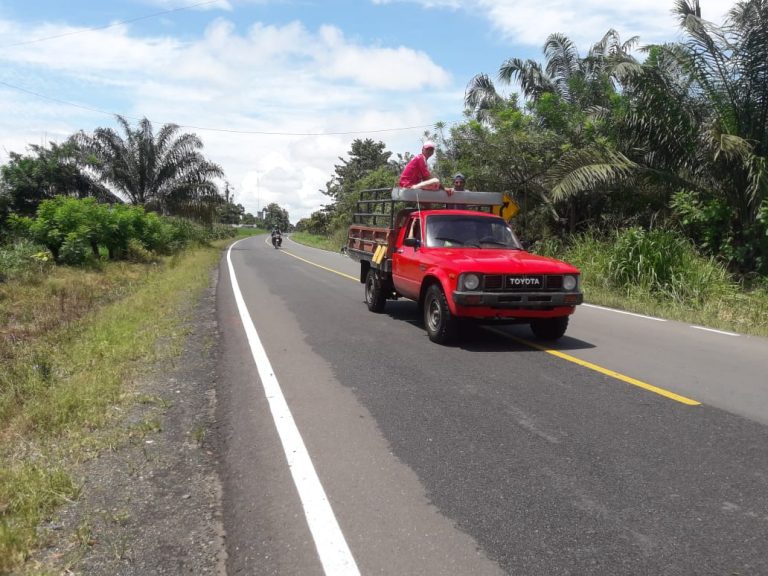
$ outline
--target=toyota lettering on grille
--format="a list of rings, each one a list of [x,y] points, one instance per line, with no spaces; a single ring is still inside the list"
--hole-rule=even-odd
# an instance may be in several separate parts
[[[509,276],[507,279],[507,284],[508,288],[514,290],[535,288],[534,289],[542,288],[543,280],[541,276]]]

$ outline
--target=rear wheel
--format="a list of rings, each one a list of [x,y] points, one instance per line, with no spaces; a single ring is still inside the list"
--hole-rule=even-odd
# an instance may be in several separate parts
[[[434,284],[428,288],[425,296],[423,308],[424,322],[429,339],[434,342],[440,344],[448,344],[456,338],[458,330],[458,320],[450,311],[445,294],[440,285]]]
[[[368,309],[373,312],[379,313],[383,311],[385,307],[387,294],[382,282],[376,270],[372,268],[367,271],[365,286],[365,299]]]
[[[564,316],[560,317],[536,319],[531,321],[530,326],[534,335],[543,340],[557,340],[565,334],[569,320],[569,316]]]

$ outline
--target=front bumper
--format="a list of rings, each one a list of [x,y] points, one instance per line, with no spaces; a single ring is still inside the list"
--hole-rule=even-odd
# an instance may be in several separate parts
[[[483,307],[495,309],[537,309],[544,310],[556,307],[573,306],[583,303],[583,293],[579,292],[466,292],[454,291],[453,296],[454,303],[458,306],[465,307]]]

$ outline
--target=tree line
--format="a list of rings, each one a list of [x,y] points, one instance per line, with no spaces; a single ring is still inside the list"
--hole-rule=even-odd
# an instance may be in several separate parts
[[[449,128],[441,123],[423,136],[438,142],[435,168],[440,179],[447,180],[458,170],[466,176],[468,189],[502,191],[512,194],[522,208],[515,224],[530,239],[568,239],[583,233],[608,236],[626,228],[670,230],[691,241],[703,255],[714,257],[743,277],[768,272],[768,0],[749,0],[736,3],[720,25],[702,19],[699,0],[675,0],[673,10],[683,36],[681,41],[641,47],[637,36],[623,41],[615,30],[609,30],[582,56],[567,35],[551,33],[543,47],[544,62],[511,57],[501,63],[495,80],[483,72],[470,79],[465,94],[465,120]],[[329,234],[347,225],[350,204],[361,188],[393,185],[408,156],[393,158],[382,142],[355,139],[347,159],[342,159],[326,186],[329,204],[297,225],[302,229]],[[519,94],[502,92],[514,84],[519,86]]]
[[[28,155],[10,152],[10,161],[0,168],[0,246],[26,241],[47,249],[55,262],[79,265],[91,259],[147,259],[153,255],[171,253],[194,241],[202,242],[231,234],[231,229],[212,225],[242,223],[265,227],[279,225],[283,229],[289,229],[288,213],[276,204],[270,204],[257,216],[247,214],[241,205],[235,205],[228,182],[220,191],[216,181],[225,177],[222,168],[202,155],[203,143],[196,134],[182,132],[176,124],[164,124],[156,133],[146,117],[133,126],[123,117],[117,116],[118,129],[98,128],[92,133],[78,132],[61,144],[51,143],[47,146],[30,145]],[[33,247],[27,246],[25,251],[44,259]]]

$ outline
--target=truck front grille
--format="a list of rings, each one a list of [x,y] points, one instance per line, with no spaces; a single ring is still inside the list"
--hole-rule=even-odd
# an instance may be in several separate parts
[[[491,292],[520,292],[543,291],[561,291],[563,288],[563,275],[486,275],[484,279],[484,290]]]

